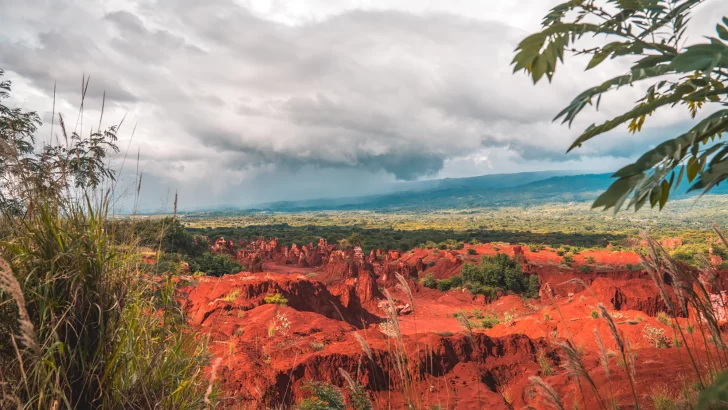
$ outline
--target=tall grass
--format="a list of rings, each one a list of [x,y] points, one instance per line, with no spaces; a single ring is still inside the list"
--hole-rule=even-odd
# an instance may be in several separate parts
[[[114,173],[107,165],[107,151],[116,151],[116,126],[106,131],[92,130],[87,138],[67,131],[59,114],[59,123],[65,144],[37,149],[17,149],[33,145],[36,116],[19,116],[20,111],[0,110],[0,139],[4,143],[0,153],[0,164],[5,166],[0,173],[0,258],[0,330],[11,337],[0,339],[0,408],[38,409],[200,409],[213,406],[218,392],[210,386],[210,378],[203,372],[208,358],[204,341],[189,329],[176,302],[174,284],[167,275],[149,276],[138,271],[139,257],[134,237],[119,243],[114,234],[115,223],[108,219],[112,188],[101,190],[104,185],[114,183]],[[16,121],[7,121],[9,111]]]

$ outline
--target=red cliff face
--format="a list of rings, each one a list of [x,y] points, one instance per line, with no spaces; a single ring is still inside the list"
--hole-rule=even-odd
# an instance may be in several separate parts
[[[343,320],[355,326],[362,326],[362,321],[368,322],[377,320],[369,312],[363,309],[361,303],[351,303],[351,298],[346,299],[346,304],[321,283],[309,280],[299,275],[249,275],[242,273],[235,275],[227,275],[219,279],[206,278],[195,286],[182,289],[186,294],[185,309],[192,323],[202,324],[212,315],[219,311],[229,311],[233,309],[243,311],[251,310],[266,303],[265,297],[278,294],[287,300],[287,305],[299,311],[312,312],[336,320]],[[344,287],[354,295],[353,299],[358,300],[360,287],[365,298],[370,297],[372,290],[367,288],[367,279],[358,285],[356,281]]]
[[[613,397],[623,409],[633,404],[629,391],[613,391],[604,386],[628,386],[626,369],[618,363],[619,357],[609,357],[611,373],[606,375],[599,361],[594,331],[598,331],[608,350],[618,351],[607,323],[593,314],[598,304],[603,303],[614,318],[618,333],[629,340],[636,353],[640,408],[649,408],[651,387],[661,385],[677,392],[683,379],[691,381],[692,369],[669,337],[667,348],[657,348],[643,336],[650,326],[672,336],[672,328],[654,316],[667,309],[647,273],[624,268],[639,263],[639,256],[631,252],[586,250],[575,255],[573,266],[566,266],[554,250],[532,251],[528,248],[501,244],[468,245],[462,250],[415,249],[408,252],[373,250],[366,255],[357,247],[341,249],[322,240],[315,244],[283,246],[276,239],[234,244],[235,257],[258,272],[180,280],[179,298],[190,323],[207,339],[214,359],[219,361],[217,377],[226,393],[220,408],[268,409],[289,406],[307,394],[302,387],[304,380],[330,381],[348,395],[347,385],[339,369],[343,369],[364,386],[375,408],[404,408],[409,401],[424,409],[436,404],[448,409],[490,408],[495,409],[548,408],[542,392],[533,387],[528,377],[540,376],[564,399],[564,408],[599,408],[593,394],[581,395],[575,380],[562,365],[567,359],[559,344],[573,341],[582,352],[584,365],[605,397]],[[537,300],[502,294],[497,300],[489,301],[458,288],[446,292],[422,287],[416,279],[431,273],[439,280],[459,273],[463,263],[477,263],[481,256],[505,253],[522,261],[527,272],[538,275],[542,285],[541,294],[555,297]],[[728,270],[711,275],[710,300],[722,324],[726,317]],[[392,332],[393,324],[379,307],[385,287],[394,300],[401,338]],[[397,287],[396,273],[408,278],[411,295]],[[473,335],[463,328],[455,313],[466,314]],[[219,252],[229,253],[230,241],[220,240],[215,245]],[[496,317],[500,323],[485,328],[484,320]],[[413,393],[405,394],[403,371]],[[690,321],[679,316],[676,320],[685,328]],[[271,304],[273,294],[286,304]],[[580,266],[591,267],[586,274]]]

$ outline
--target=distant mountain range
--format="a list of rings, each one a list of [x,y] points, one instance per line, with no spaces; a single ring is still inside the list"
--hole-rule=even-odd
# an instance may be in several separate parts
[[[301,211],[346,210],[376,210],[383,211],[457,209],[485,207],[524,206],[548,203],[556,203],[592,201],[614,181],[609,173],[576,175],[567,171],[550,171],[507,174],[499,174],[465,178],[453,178],[402,183],[400,191],[389,194],[329,199],[319,199],[265,203],[253,207],[247,211],[294,212]],[[728,188],[718,187],[711,193],[722,194],[728,193]],[[694,194],[679,193],[672,198],[683,198]]]

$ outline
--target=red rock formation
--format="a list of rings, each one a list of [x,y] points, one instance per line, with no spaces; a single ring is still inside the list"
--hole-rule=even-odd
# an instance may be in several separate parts
[[[345,304],[320,282],[312,281],[298,275],[247,276],[246,272],[234,275],[226,275],[220,279],[207,278],[193,287],[183,288],[186,295],[185,309],[193,324],[203,324],[212,314],[221,309],[235,308],[243,311],[250,310],[265,303],[265,297],[272,294],[280,294],[288,300],[287,305],[299,311],[313,312],[335,320],[343,320],[356,326],[361,326],[363,322],[377,321],[375,317],[363,308],[361,303],[351,303],[352,299],[358,301],[362,299],[366,300],[378,296],[371,288],[371,283],[364,279],[358,285],[356,281],[343,287],[354,296],[347,299]],[[228,300],[230,294],[237,295],[233,301]]]
[[[713,247],[709,248],[709,257],[711,265],[715,267],[720,265],[724,262],[721,256],[714,254],[714,252]]]
[[[224,236],[217,239],[212,247],[212,251],[216,253],[233,255],[235,254],[233,241],[229,240],[225,240]]]
[[[301,275],[268,273],[227,275],[221,278],[185,278],[179,294],[189,319],[209,341],[210,350],[219,361],[218,376],[226,393],[221,408],[272,408],[293,403],[304,395],[301,387],[304,380],[321,380],[345,387],[339,368],[346,370],[362,384],[375,403],[373,408],[403,408],[409,398],[402,394],[402,381],[395,357],[399,349],[387,335],[382,313],[377,306],[382,297],[379,286],[388,286],[400,316],[399,323],[416,401],[424,407],[435,404],[451,408],[548,408],[543,396],[529,381],[530,376],[539,375],[557,391],[567,408],[599,408],[594,395],[587,394],[584,402],[573,377],[561,367],[562,349],[553,347],[571,340],[584,349],[583,362],[604,397],[613,397],[623,408],[632,405],[630,391],[609,392],[605,386],[628,386],[626,372],[610,357],[611,374],[607,378],[599,361],[594,331],[600,332],[607,349],[617,351],[616,342],[609,337],[609,324],[591,316],[598,302],[603,302],[612,313],[619,333],[629,339],[637,357],[636,370],[641,391],[649,392],[658,383],[677,390],[682,379],[691,380],[692,370],[677,348],[656,349],[642,336],[647,325],[672,334],[671,328],[652,316],[665,309],[656,288],[645,272],[621,269],[624,265],[639,263],[639,256],[631,252],[585,251],[575,256],[578,265],[588,258],[601,269],[611,265],[614,270],[583,273],[558,266],[560,259],[551,249],[536,253],[516,246],[498,245],[499,250],[515,257],[528,257],[527,272],[539,275],[542,295],[553,294],[557,308],[549,301],[524,300],[514,295],[503,295],[493,304],[462,290],[442,291],[420,287],[416,281],[410,282],[414,301],[393,286],[396,272],[410,279],[430,273],[440,280],[458,273],[463,263],[476,263],[480,255],[495,255],[492,245],[469,246],[474,252],[419,249],[404,253],[374,249],[366,257],[360,248],[340,249],[321,240],[315,247],[311,244],[287,248],[276,241],[257,240],[241,244],[236,257],[250,262],[258,268],[275,267],[277,271],[314,272],[309,279]],[[474,312],[474,308],[499,317],[503,322],[488,330],[474,328],[472,339],[464,334],[453,312]],[[728,315],[719,308],[728,301],[728,295],[720,292],[728,282],[728,270],[717,272],[710,299],[722,322]],[[266,295],[278,293],[289,300],[287,306],[265,304]],[[552,367],[553,375],[545,376],[537,363],[540,350]],[[639,395],[640,408],[650,408],[649,395]],[[563,284],[573,279],[581,279],[590,289],[575,283]],[[367,348],[363,348],[354,333],[365,339]],[[678,322],[687,327],[688,320],[679,317]]]

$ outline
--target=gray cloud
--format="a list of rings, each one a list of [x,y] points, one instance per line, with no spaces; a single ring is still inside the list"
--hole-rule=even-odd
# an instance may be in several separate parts
[[[130,149],[141,151],[140,166],[160,181],[184,183],[221,198],[230,186],[258,187],[265,179],[283,184],[298,172],[330,176],[347,168],[359,175],[377,175],[377,179],[412,179],[453,172],[453,163],[466,174],[496,172],[493,161],[480,161],[494,151],[511,162],[495,164],[515,171],[546,162],[588,167],[580,158],[630,158],[660,137],[659,131],[636,140],[622,130],[566,156],[564,151],[582,128],[612,116],[637,99],[641,88],[627,89],[604,103],[601,113],[588,112],[570,130],[550,120],[578,92],[624,70],[624,66],[609,60],[597,72],[582,74],[583,60],[562,69],[553,84],[532,85],[525,75],[513,75],[509,65],[515,45],[529,31],[534,30],[545,11],[559,1],[521,0],[486,7],[479,1],[465,1],[443,7],[410,0],[392,0],[385,9],[361,8],[361,2],[344,0],[301,1],[241,3],[231,0],[166,0],[106,3],[29,0],[24,4],[0,0],[0,26],[11,28],[0,36],[0,65],[14,75],[27,104],[40,111],[50,111],[49,97],[57,82],[60,108],[71,109],[80,98],[80,78],[83,73],[92,75],[87,116],[97,115],[102,91],[106,90],[108,121],[124,116],[138,126]],[[685,115],[657,115],[648,121],[662,128],[679,126]],[[320,189],[326,178],[310,177],[311,190]],[[699,10],[696,21],[706,21],[716,10]]]

